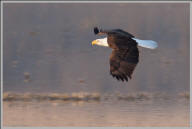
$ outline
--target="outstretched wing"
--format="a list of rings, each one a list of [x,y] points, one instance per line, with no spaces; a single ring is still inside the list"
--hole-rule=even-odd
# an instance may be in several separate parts
[[[139,60],[139,52],[137,47],[136,46],[132,46],[134,47],[131,47],[127,49],[115,50],[115,49],[113,50],[111,55],[110,58],[110,74],[118,80],[125,81],[123,80],[128,81],[128,78],[132,79],[131,78],[131,76]]]
[[[124,36],[131,38],[135,37],[131,34],[123,30],[119,29],[105,30],[99,29],[96,27],[94,27],[94,33],[97,35],[107,35],[112,34]]]

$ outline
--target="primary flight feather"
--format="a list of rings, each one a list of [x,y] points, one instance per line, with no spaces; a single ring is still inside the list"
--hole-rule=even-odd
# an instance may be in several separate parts
[[[157,44],[155,41],[149,40],[141,40],[136,38],[131,34],[127,32],[120,29],[106,30],[98,29],[96,26],[94,29],[94,33],[97,35],[107,35],[107,37],[101,39],[97,39],[93,41],[92,40],[92,45],[97,45],[102,46],[109,47],[113,49],[111,54],[110,57],[110,74],[118,80],[124,81],[128,81],[128,79],[131,79],[132,75],[133,72],[136,66],[139,61],[139,52],[137,46],[153,49],[157,48]]]

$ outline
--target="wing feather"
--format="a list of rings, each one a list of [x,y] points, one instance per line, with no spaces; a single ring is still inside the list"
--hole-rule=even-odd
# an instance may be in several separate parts
[[[117,78],[117,80],[125,81],[129,81],[128,80],[129,77],[131,80],[133,72],[138,62],[139,55],[138,52],[139,54],[137,47],[132,47],[134,48],[130,48],[127,52],[127,50],[113,50],[110,58],[110,72],[112,76]]]
[[[119,29],[106,30],[98,29],[98,27],[94,27],[94,33],[97,35],[104,35],[108,34],[106,35],[111,34],[116,34],[124,36],[131,38],[133,38],[135,37],[131,34],[123,30]]]

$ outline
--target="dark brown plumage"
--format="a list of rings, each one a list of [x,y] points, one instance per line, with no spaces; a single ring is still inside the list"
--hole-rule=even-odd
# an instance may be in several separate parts
[[[131,38],[135,37],[134,36],[120,29],[108,30],[99,30],[99,29],[95,27],[94,29],[94,33],[98,35],[107,35],[107,40],[109,47],[113,49],[112,53],[110,57],[110,74],[118,80],[124,81],[128,81],[128,78],[132,79],[131,78],[131,76],[136,66],[139,61],[139,52],[137,46],[137,42]]]

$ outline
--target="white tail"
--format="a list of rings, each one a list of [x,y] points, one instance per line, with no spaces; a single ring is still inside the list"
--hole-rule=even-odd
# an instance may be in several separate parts
[[[157,42],[150,40],[139,40],[141,39],[131,38],[133,39],[137,42],[139,46],[147,48],[154,49],[158,47],[158,46]]]

